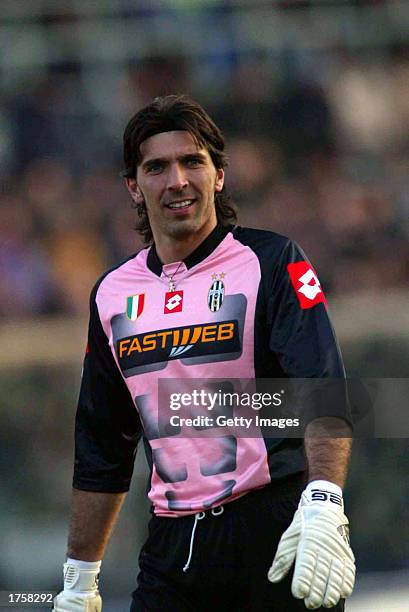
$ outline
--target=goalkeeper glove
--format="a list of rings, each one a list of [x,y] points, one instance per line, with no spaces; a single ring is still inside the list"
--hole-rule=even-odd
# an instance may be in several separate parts
[[[64,590],[57,595],[54,599],[53,612],[101,612],[102,608],[102,601],[98,589],[98,578],[101,565],[101,561],[91,562],[81,561],[73,559],[68,559],[64,566]]]
[[[307,609],[315,609],[321,606],[328,608],[335,606],[341,598],[345,598],[352,594],[355,578],[355,559],[349,543],[349,522],[343,511],[342,489],[329,481],[317,480],[308,484],[301,497],[299,505],[291,524],[281,537],[273,563],[268,573],[268,577],[271,582],[278,582],[288,573],[295,559],[295,566],[292,584],[292,593],[295,598],[303,599]]]

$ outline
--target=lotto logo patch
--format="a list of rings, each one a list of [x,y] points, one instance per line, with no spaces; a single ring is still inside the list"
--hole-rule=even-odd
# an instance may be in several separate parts
[[[305,261],[288,264],[287,269],[293,286],[298,298],[301,308],[306,309],[310,308],[321,302],[326,305],[326,300],[317,276],[309,263]]]
[[[182,311],[183,305],[183,290],[179,291],[171,291],[166,293],[165,296],[164,314],[174,313]]]

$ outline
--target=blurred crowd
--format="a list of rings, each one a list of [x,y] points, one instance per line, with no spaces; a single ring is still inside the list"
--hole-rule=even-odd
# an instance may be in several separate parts
[[[188,93],[201,102],[225,133],[228,153],[227,188],[239,211],[239,224],[274,230],[297,240],[310,257],[326,293],[336,298],[365,291],[376,298],[391,290],[409,289],[409,55],[403,32],[409,20],[409,3],[404,0],[180,0],[124,0],[70,3],[51,0],[1,0],[0,31],[0,322],[36,317],[27,327],[35,328],[39,315],[87,316],[89,292],[101,273],[144,246],[133,228],[136,214],[122,179],[122,134],[129,117],[159,94]],[[57,366],[51,356],[49,365],[0,369],[0,466],[13,477],[3,479],[0,513],[3,539],[0,582],[10,588],[24,584],[45,590],[58,581],[55,559],[63,554],[72,463],[72,418],[79,381],[79,364]],[[356,440],[349,484],[351,531],[359,571],[409,568],[409,524],[404,514],[409,496],[407,440]],[[378,336],[345,346],[346,370],[354,376],[406,376],[408,365],[406,339]],[[137,538],[141,538],[142,495],[135,495],[135,505],[125,507],[125,531],[118,538],[118,558],[132,557]],[[112,592],[117,593],[133,580],[134,569],[125,560],[113,574]],[[41,563],[30,553],[41,549]]]
[[[409,132],[409,58],[405,44],[392,45],[375,54],[370,48],[355,53],[341,46],[314,51],[287,47],[280,55],[235,53],[225,47],[219,30],[219,42],[207,56],[190,58],[180,54],[152,54],[118,69],[91,71],[74,62],[49,64],[46,71],[8,89],[0,99],[0,317],[19,318],[42,314],[86,315],[89,292],[101,272],[143,246],[134,229],[135,213],[119,173],[122,168],[121,152],[122,132],[129,117],[156,95],[186,92],[202,103],[225,132],[230,163],[227,172],[227,188],[238,208],[240,224],[275,230],[297,240],[314,263],[326,292],[336,296],[365,291],[381,292],[407,287],[409,276]]]

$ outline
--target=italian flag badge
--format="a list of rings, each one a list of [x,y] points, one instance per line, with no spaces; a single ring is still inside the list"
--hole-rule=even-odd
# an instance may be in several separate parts
[[[127,317],[131,320],[134,321],[141,315],[144,307],[145,294],[138,294],[131,296],[127,297],[126,310]]]

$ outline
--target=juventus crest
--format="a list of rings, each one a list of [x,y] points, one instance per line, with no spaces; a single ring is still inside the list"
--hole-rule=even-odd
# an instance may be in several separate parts
[[[223,272],[222,274],[216,275],[215,273],[212,277],[213,281],[208,293],[208,304],[209,308],[212,312],[216,312],[221,308],[223,301],[225,293],[225,288],[223,280],[220,280],[225,276]]]

